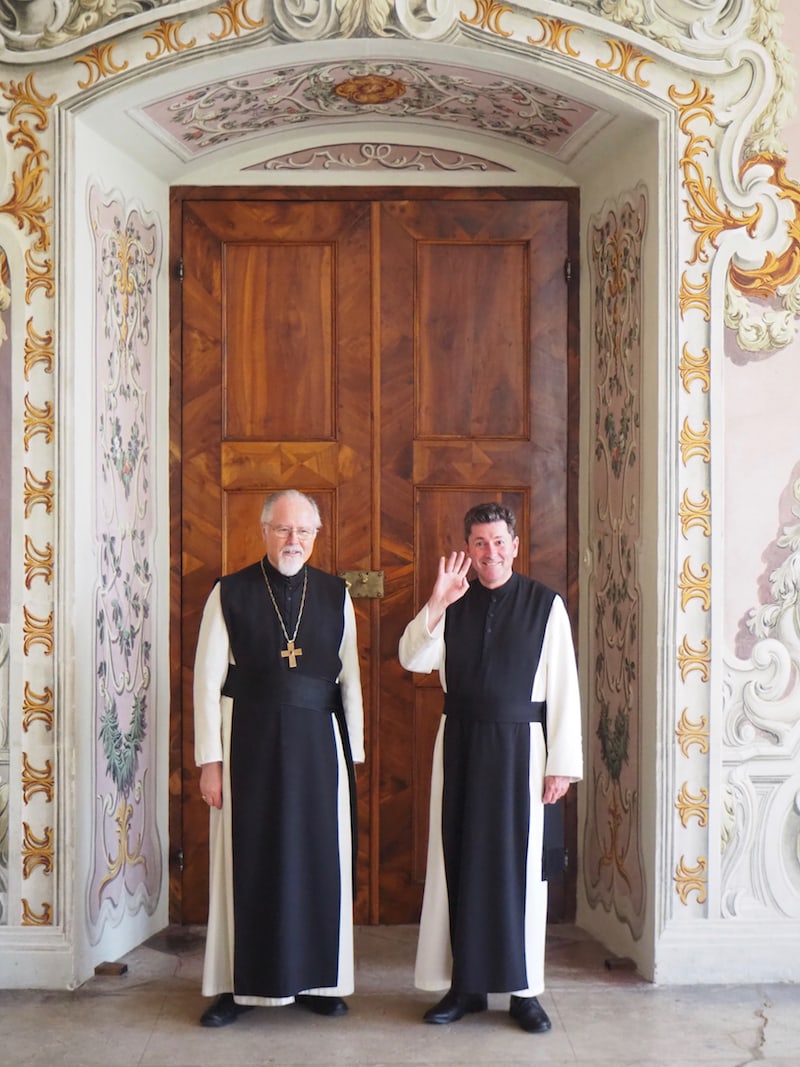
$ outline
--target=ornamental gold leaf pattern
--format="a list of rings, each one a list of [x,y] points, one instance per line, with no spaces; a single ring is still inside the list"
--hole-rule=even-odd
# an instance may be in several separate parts
[[[690,281],[686,272],[681,275],[681,282],[679,294],[679,304],[682,318],[690,309],[695,308],[703,312],[705,321],[709,322],[711,317],[710,302],[710,277],[709,273],[704,273],[700,282],[695,285]]]
[[[710,389],[710,352],[709,348],[703,348],[701,356],[693,356],[688,349],[688,344],[684,344],[680,366],[680,375],[684,389],[688,394],[692,382],[698,379],[701,383],[701,390],[708,393]]]
[[[86,67],[88,73],[86,81],[78,81],[78,88],[84,90],[92,86],[102,79],[125,70],[129,65],[127,59],[121,64],[117,64],[113,56],[115,45],[112,41],[97,45],[86,53],[73,61],[76,65],[81,64]]]
[[[29,468],[25,466],[25,478],[23,491],[25,514],[28,518],[36,505],[44,506],[48,514],[52,512],[53,504],[53,476],[52,471],[47,471],[44,479],[37,478]]]
[[[32,317],[26,321],[26,339],[24,345],[23,362],[25,379],[29,381],[31,369],[38,364],[44,364],[45,373],[52,373],[54,357],[54,344],[52,331],[48,331],[43,335],[39,334],[34,327]]]
[[[460,20],[469,25],[474,25],[504,37],[512,36],[511,32],[503,30],[500,25],[500,18],[513,9],[509,6],[504,5],[495,0],[474,0],[476,11],[474,16],[470,18],[462,11],[460,15]]]
[[[558,18],[551,18],[543,16],[534,16],[535,20],[541,26],[543,37],[536,39],[528,35],[527,39],[530,44],[543,46],[559,53],[575,58],[580,57],[580,52],[572,47],[570,39],[573,33],[581,28]]]
[[[49,155],[41,146],[35,133],[45,131],[49,124],[48,109],[57,99],[55,94],[45,98],[37,92],[33,74],[29,74],[23,82],[0,82],[0,91],[12,104],[9,114],[10,129],[6,138],[13,147],[24,152],[19,172],[12,173],[12,195],[5,204],[0,204],[0,214],[8,214],[16,220],[18,227],[35,237],[34,247],[39,251],[45,251],[50,247],[51,237],[47,216],[51,206],[51,197],[42,195],[43,182],[48,169],[46,163]]]
[[[794,212],[787,224],[788,244],[784,251],[776,256],[772,251],[768,252],[762,265],[754,270],[747,270],[737,267],[732,261],[729,272],[731,282],[739,291],[748,296],[765,299],[775,296],[779,287],[787,285],[794,281],[800,273],[800,185],[786,177],[786,159],[772,154],[760,154],[748,160],[742,169],[743,175],[753,166],[760,165],[768,167],[772,173],[768,181],[777,188],[779,199],[790,201]]]
[[[705,756],[709,750],[709,740],[708,721],[705,716],[701,716],[699,721],[695,722],[690,719],[688,713],[688,708],[684,708],[676,730],[676,736],[684,756],[688,758],[689,750],[695,744]]]
[[[42,694],[35,692],[30,688],[30,683],[26,680],[24,690],[22,706],[23,712],[22,723],[23,729],[26,733],[35,721],[43,722],[47,730],[52,731],[54,724],[54,697],[53,690],[47,686]]]
[[[21,898],[22,912],[21,925],[26,926],[47,926],[52,925],[52,908],[50,903],[46,902],[42,903],[42,910],[37,913],[26,898]]]
[[[0,90],[12,104],[9,114],[9,121],[12,127],[6,139],[17,147],[18,138],[24,137],[30,145],[35,143],[31,136],[31,125],[21,120],[21,116],[26,115],[33,119],[32,127],[40,133],[47,129],[49,124],[49,109],[56,101],[58,95],[54,94],[45,98],[36,90],[34,73],[29,73],[23,82],[0,83]]]
[[[28,393],[24,399],[24,423],[23,438],[25,451],[28,451],[31,439],[38,434],[43,435],[47,443],[52,443],[53,435],[53,411],[51,403],[47,401],[41,406],[34,405]]]
[[[626,80],[646,89],[651,83],[640,74],[646,64],[654,62],[652,58],[648,57],[628,43],[609,39],[605,43],[610,47],[611,57],[605,62],[596,59],[596,66],[613,74],[618,74]]]
[[[684,562],[678,585],[681,590],[681,604],[683,611],[692,599],[700,599],[703,611],[708,611],[710,607],[710,565],[702,564],[699,576],[692,569],[691,560],[688,556]]]
[[[679,106],[679,127],[688,140],[680,165],[683,173],[683,187],[688,197],[686,219],[697,236],[690,264],[699,262],[706,263],[709,257],[708,245],[717,248],[720,235],[727,230],[744,228],[749,236],[753,237],[762,214],[762,206],[758,204],[749,212],[737,216],[726,206],[721,204],[718,192],[711,178],[706,175],[702,166],[702,160],[714,146],[710,136],[696,134],[692,127],[698,120],[710,127],[715,121],[713,95],[695,80],[687,94],[681,94],[674,85],[669,89],[669,98]]]
[[[176,53],[190,49],[196,45],[196,38],[192,38],[188,43],[181,42],[179,36],[181,28],[185,25],[183,20],[176,22],[162,19],[154,29],[144,33],[144,38],[155,42],[156,50],[145,53],[145,57],[148,61],[152,61],[168,53]]]
[[[46,760],[44,768],[37,768],[31,764],[27,753],[23,752],[23,764],[21,777],[24,803],[28,804],[35,793],[44,793],[48,802],[52,803],[54,794],[54,785],[53,766],[50,760]]]
[[[37,837],[27,822],[23,822],[23,838],[21,851],[23,878],[27,880],[36,868],[43,867],[46,874],[51,874],[53,870],[53,832],[51,827],[45,825],[43,836]]]
[[[711,536],[711,523],[710,518],[711,512],[710,495],[706,489],[701,492],[699,500],[695,501],[690,498],[688,490],[685,490],[683,495],[679,510],[682,532],[685,538],[688,530],[694,527],[700,527],[707,538]]]
[[[30,589],[35,578],[39,577],[44,579],[47,584],[52,584],[54,561],[53,545],[49,541],[43,549],[38,549],[30,536],[26,534],[24,555],[25,583],[26,587]]]
[[[247,14],[245,9],[247,0],[229,0],[223,6],[214,9],[212,13],[220,18],[223,24],[222,30],[218,34],[210,33],[209,38],[214,41],[219,41],[233,34],[238,37],[242,30],[256,29],[265,24],[263,17],[257,21],[252,20]]]
[[[686,906],[690,893],[697,893],[697,903],[702,904],[706,902],[707,888],[707,858],[700,856],[697,860],[697,866],[693,867],[688,866],[686,859],[683,855],[675,870],[675,877],[676,889],[682,903]]]
[[[690,198],[686,201],[688,212],[686,219],[697,235],[693,257],[687,262],[691,265],[698,262],[707,263],[709,256],[707,248],[708,244],[717,249],[719,236],[726,230],[745,228],[749,236],[753,237],[763,209],[759,203],[750,213],[738,218],[727,208],[720,206],[718,194],[711,178],[705,176],[698,162],[683,157],[682,163],[684,178],[684,188]]]
[[[704,120],[710,127],[714,121],[714,97],[710,90],[701,86],[695,79],[689,91],[683,95],[674,85],[669,88],[668,95],[671,101],[677,105],[679,112],[679,127],[688,140],[684,158],[693,159],[707,152],[712,146],[711,139],[705,135],[698,135],[692,127],[698,119]]]
[[[135,846],[131,849],[129,842],[130,828],[134,810],[132,805],[128,803],[127,798],[123,797],[119,805],[115,816],[118,838],[118,849],[116,858],[112,859],[110,855],[106,853],[107,872],[100,883],[98,890],[99,897],[106,885],[115,880],[122,871],[129,866],[143,865],[146,869],[146,858],[141,854],[142,836],[138,836]]]
[[[688,783],[684,782],[677,798],[675,806],[678,811],[683,826],[687,827],[690,819],[696,818],[700,827],[706,827],[708,819],[708,801],[709,791],[704,787],[700,787],[700,795],[695,795],[689,792]]]
[[[23,605],[23,652],[27,656],[34,645],[39,644],[44,646],[46,655],[53,655],[53,612],[46,618],[39,617],[30,612],[27,606]]]
[[[55,294],[55,288],[53,260],[47,256],[40,261],[35,258],[33,250],[29,248],[25,252],[26,276],[26,302],[30,304],[33,293],[39,289],[44,289],[46,298],[52,298]]]
[[[708,681],[710,665],[710,643],[706,638],[702,639],[698,648],[689,644],[688,638],[684,637],[678,650],[678,661],[682,679],[685,682],[688,675],[694,671],[699,672],[703,682]]]
[[[710,425],[708,421],[704,420],[699,430],[693,430],[687,417],[684,421],[680,436],[680,449],[684,464],[694,456],[700,456],[704,462],[710,462]]]

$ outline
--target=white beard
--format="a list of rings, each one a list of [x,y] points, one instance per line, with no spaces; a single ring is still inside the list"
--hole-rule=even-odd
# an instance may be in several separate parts
[[[289,577],[293,576],[300,572],[305,562],[303,557],[303,553],[289,553],[281,552],[278,558],[277,569],[283,575]]]

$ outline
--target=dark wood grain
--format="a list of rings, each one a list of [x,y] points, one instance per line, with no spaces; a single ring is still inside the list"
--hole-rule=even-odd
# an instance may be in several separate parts
[[[577,285],[564,283],[564,258],[577,250],[577,194],[575,190],[279,189],[177,189],[172,195],[171,260],[184,259],[184,282],[173,281],[171,442],[172,582],[171,855],[183,854],[183,871],[171,868],[172,920],[203,923],[207,905],[207,811],[199,799],[193,755],[191,676],[200,612],[215,579],[261,555],[258,515],[264,494],[280,487],[298,488],[316,496],[324,523],[312,562],[328,570],[375,569],[385,573],[385,596],[356,602],[366,715],[367,765],[358,769],[359,836],[357,922],[400,923],[418,919],[425,865],[431,751],[442,700],[436,676],[414,678],[399,667],[396,647],[404,626],[427,598],[440,553],[462,546],[464,510],[481,499],[502,500],[517,510],[521,545],[518,567],[564,593],[574,622],[577,611]],[[551,886],[550,921],[574,916],[574,851],[565,887]],[[577,808],[573,800],[567,812],[568,840],[576,841]]]

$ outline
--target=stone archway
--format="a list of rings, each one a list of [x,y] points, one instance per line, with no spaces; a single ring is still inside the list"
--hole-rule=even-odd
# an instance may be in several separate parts
[[[757,187],[744,181],[751,166],[769,166],[783,98],[779,92],[755,123],[753,102],[769,77],[783,72],[776,25],[765,12],[756,28],[767,49],[752,40],[745,4],[735,4],[696,34],[700,4],[686,0],[657,20],[621,9],[600,20],[581,2],[563,4],[564,19],[481,0],[467,13],[446,2],[422,11],[405,3],[372,5],[361,20],[354,5],[322,3],[300,16],[282,2],[261,6],[249,0],[214,9],[141,11],[117,23],[79,28],[78,6],[58,10],[57,24],[20,23],[14,30],[23,47],[12,56],[23,77],[2,82],[8,125],[8,183],[0,207],[0,239],[19,248],[12,260],[11,289],[20,311],[11,338],[21,369],[13,384],[20,431],[14,447],[13,591],[11,707],[24,709],[9,731],[22,753],[10,791],[11,835],[22,861],[9,875],[9,928],[26,927],[24,942],[69,926],[75,933],[51,974],[85,973],[87,961],[129,944],[165,916],[165,892],[147,897],[124,881],[138,866],[136,818],[163,834],[167,804],[162,779],[146,815],[112,800],[105,816],[111,837],[85,815],[105,786],[97,729],[105,713],[95,677],[102,643],[88,591],[101,587],[102,537],[86,559],[78,547],[87,533],[78,500],[96,499],[91,479],[80,473],[90,446],[81,424],[82,345],[99,357],[103,341],[89,338],[75,307],[99,319],[98,289],[115,302],[139,203],[164,222],[173,161],[151,141],[146,159],[113,140],[106,125],[135,97],[143,112],[201,82],[208,86],[217,62],[260,64],[343,61],[417,64],[472,59],[478,72],[540,82],[551,94],[597,99],[616,120],[569,161],[531,167],[529,152],[505,147],[494,162],[535,183],[542,171],[581,185],[592,231],[620,236],[623,249],[637,228],[619,224],[640,181],[649,194],[639,278],[658,314],[634,319],[657,358],[642,359],[643,380],[629,383],[627,399],[642,419],[659,392],[658,416],[642,424],[635,463],[641,463],[641,543],[629,546],[637,575],[649,574],[637,635],[623,634],[624,662],[648,668],[635,708],[607,700],[606,729],[592,706],[606,695],[585,663],[600,605],[596,542],[584,541],[584,684],[588,698],[589,782],[584,799],[586,826],[602,840],[595,790],[604,775],[619,786],[627,819],[645,819],[655,846],[642,860],[642,901],[631,906],[626,852],[614,834],[596,851],[621,877],[586,885],[582,922],[654,977],[678,979],[687,944],[707,939],[735,943],[737,932],[714,924],[722,874],[713,837],[723,799],[709,789],[719,778],[721,661],[713,643],[710,607],[725,577],[710,568],[715,552],[711,529],[713,427],[708,386],[723,347],[723,302],[731,259],[741,252],[737,292],[776,294],[781,272],[762,259],[769,240],[781,241],[786,212],[769,212],[773,229],[750,251],[762,204],[774,205],[793,188],[777,166]],[[155,472],[145,498],[165,528],[163,424],[168,377],[158,354],[166,350],[166,262],[144,255],[140,291],[152,293],[156,332],[140,334],[152,364],[153,409],[143,429]],[[122,894],[87,930],[84,900],[75,907],[54,872],[65,868],[86,883],[98,863],[119,878]],[[379,113],[346,137],[288,138],[269,158],[290,164],[299,150],[318,153],[322,147],[389,143],[390,116]],[[154,584],[149,616],[164,634],[168,607],[163,538],[153,531],[146,547],[162,578]],[[588,229],[583,337],[597,316],[605,259],[591,252]],[[607,423],[626,411],[600,403],[588,377],[584,394],[583,455],[597,445],[592,419]],[[109,253],[86,211],[86,188],[100,191],[121,220],[102,231],[118,240]],[[640,753],[654,773],[644,784],[623,745],[642,704],[656,708],[639,737]],[[634,462],[617,425],[607,464],[587,489],[586,514],[604,497],[597,479],[613,477],[620,455]],[[496,156],[496,131],[470,140],[472,163]],[[167,689],[163,663],[152,672],[150,709],[163,707]],[[155,748],[145,765],[131,754],[140,780],[158,778]],[[134,600],[122,600],[118,634],[133,630]],[[425,149],[417,113],[402,144]],[[71,795],[55,768],[69,767],[84,784]],[[745,62],[756,72],[744,96],[735,73]],[[213,160],[202,169],[204,181],[229,180]],[[93,720],[69,715],[72,706],[94,708]],[[599,352],[587,339],[584,362],[595,366]],[[165,743],[164,718],[153,714],[153,731]],[[274,173],[264,166],[247,172],[255,183]],[[26,964],[18,972],[29,985],[41,981]],[[92,261],[95,284],[87,284],[80,269]],[[457,151],[453,139],[439,134],[443,152]],[[179,163],[196,180],[202,168]],[[639,595],[622,599],[631,611]]]

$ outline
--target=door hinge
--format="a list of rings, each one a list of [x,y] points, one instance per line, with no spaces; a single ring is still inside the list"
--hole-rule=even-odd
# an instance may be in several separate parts
[[[564,262],[564,273],[565,281],[568,285],[570,283],[572,276],[572,268],[570,259],[566,258]]]
[[[171,866],[178,871],[184,871],[184,852],[182,848],[177,848],[171,851]]]
[[[184,279],[184,262],[182,257],[179,257],[177,265],[177,278],[181,283]]]

